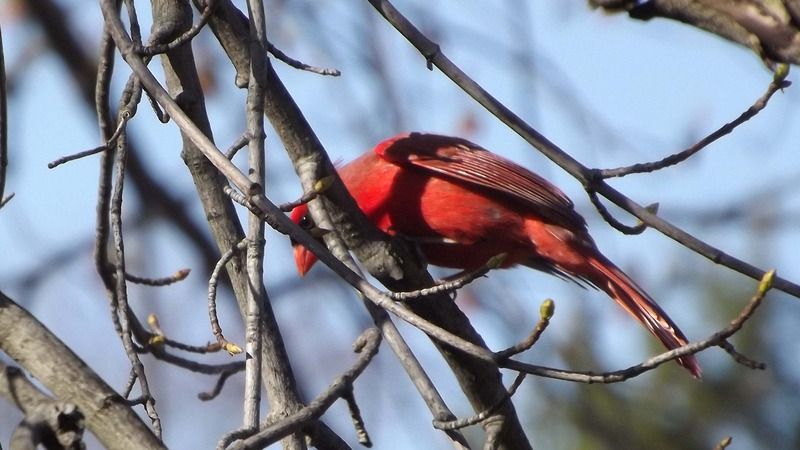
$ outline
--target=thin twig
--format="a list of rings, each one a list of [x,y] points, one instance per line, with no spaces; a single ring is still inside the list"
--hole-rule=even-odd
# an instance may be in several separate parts
[[[770,269],[759,283],[757,291],[740,313],[728,326],[715,333],[705,340],[689,343],[651,358],[641,363],[623,370],[598,374],[587,372],[567,371],[522,363],[511,359],[499,362],[502,367],[544,377],[583,383],[617,383],[635,377],[653,369],[666,362],[674,360],[680,357],[698,353],[708,348],[719,345],[741,329],[744,324],[755,312],[769,290],[774,287],[775,271]]]
[[[117,307],[116,295],[114,285],[113,266],[109,263],[107,248],[109,237],[109,213],[112,188],[114,155],[110,152],[103,152],[100,159],[100,171],[97,192],[96,218],[94,248],[94,255],[95,269],[99,275],[107,292],[112,310],[112,321],[116,334],[121,337],[122,333],[117,314],[113,313]],[[106,23],[102,36],[100,57],[98,63],[95,91],[95,107],[101,134],[107,143],[115,133],[109,106],[109,92],[114,60],[114,44]],[[130,77],[122,94],[121,104],[132,103],[136,96],[134,89],[134,79]]]
[[[162,348],[152,346],[147,349],[155,358],[161,360],[192,372],[210,375],[220,374],[229,371],[234,371],[238,372],[244,370],[244,362],[240,361],[224,364],[206,364],[180,357],[166,351]]]
[[[133,117],[132,112],[125,110],[121,110],[119,117],[120,119],[116,129],[106,143],[95,148],[79,152],[61,157],[49,163],[47,168],[52,169],[62,164],[89,156],[106,151],[114,145],[116,140],[122,132],[130,118]]]
[[[0,29],[0,208],[10,200],[10,195],[7,199],[5,196],[6,175],[8,163],[8,125],[7,102],[7,86],[4,51],[2,36],[2,32]]]
[[[141,395],[133,398],[126,398],[124,402],[127,406],[131,407],[141,405],[145,405],[145,406],[149,403],[155,400],[150,396],[145,395]]]
[[[137,276],[129,273],[125,273],[125,277],[128,281],[139,284],[157,287],[162,287],[179,282],[187,278],[191,270],[188,268],[184,268],[169,276],[160,278],[150,278]]]
[[[233,442],[247,438],[252,436],[259,430],[256,428],[239,428],[224,434],[217,443],[216,450],[224,450],[230,446]]]
[[[466,271],[457,275],[454,279],[438,283],[433,286],[413,291],[401,292],[387,292],[386,295],[397,301],[404,301],[446,292],[453,292],[479,278],[483,277],[490,271],[500,266],[505,259],[507,255],[503,253],[490,258],[482,267],[472,271]]]
[[[296,200],[288,202],[278,205],[279,209],[285,212],[290,212],[297,207],[308,203],[317,198],[319,194],[314,191],[304,193],[301,197]]]
[[[491,416],[502,404],[511,399],[526,377],[527,373],[519,373],[505,395],[492,406],[486,410],[483,411],[470,417],[455,420],[441,421],[434,420],[432,425],[436,428],[442,430],[455,430],[460,429],[477,424]]]
[[[15,194],[16,193],[12,192],[4,198],[2,199],[0,199],[0,209],[5,206],[8,202],[14,198]]]
[[[736,362],[744,366],[754,370],[765,370],[768,366],[762,362],[756,361],[740,353],[735,348],[728,340],[723,340],[717,345],[721,348],[727,352],[734,360]]]
[[[729,435],[721,440],[720,441],[714,448],[713,450],[725,450],[732,443],[732,439]]]
[[[241,450],[247,448],[263,448],[291,434],[305,426],[312,421],[321,417],[336,400],[344,395],[351,389],[354,382],[361,374],[377,353],[381,339],[380,332],[375,328],[368,328],[358,338],[354,347],[359,353],[359,357],[351,368],[335,379],[327,389],[305,407],[281,420],[262,428],[258,433],[246,439],[231,446],[231,450]]]
[[[613,227],[624,234],[629,235],[638,235],[645,231],[647,227],[644,222],[639,222],[637,225],[631,226],[626,225],[616,219],[601,202],[596,193],[592,190],[586,190],[591,202],[605,221]]]
[[[342,397],[346,402],[356,434],[359,443],[367,448],[372,447],[372,442],[366,429],[364,421],[354,395],[352,386],[342,394]]]
[[[129,372],[129,377],[127,381],[125,386],[121,392],[122,397],[126,399],[129,398],[134,387],[137,379],[137,374],[132,368]]]
[[[214,386],[211,391],[207,392],[202,392],[198,394],[198,398],[202,401],[209,401],[215,398],[220,394],[223,387],[225,383],[229,377],[244,370],[244,366],[244,365],[240,368],[225,371],[220,374]]]
[[[279,60],[292,67],[298,69],[326,76],[340,76],[341,72],[336,69],[322,68],[313,66],[303,63],[288,56],[272,44],[268,42],[268,51]]]
[[[108,148],[108,144],[104,144],[88,150],[81,151],[73,154],[64,156],[57,159],[48,163],[47,168],[52,169],[68,162],[103,152],[105,152]]]
[[[289,212],[293,210],[297,207],[308,203],[315,199],[331,187],[336,178],[333,176],[327,176],[316,181],[313,186],[313,189],[306,192],[297,200],[285,203],[278,206],[283,212]]]
[[[550,299],[546,299],[540,306],[540,317],[532,333],[523,341],[502,351],[496,352],[496,357],[500,360],[506,359],[510,357],[528,350],[534,346],[547,327],[555,311],[555,303]]]
[[[771,97],[779,90],[789,87],[791,82],[785,79],[789,72],[789,65],[781,64],[776,71],[772,81],[767,88],[766,92],[745,111],[731,122],[727,123],[695,144],[684,150],[657,161],[645,163],[640,163],[628,166],[611,169],[604,169],[599,171],[600,177],[605,178],[620,177],[637,173],[648,173],[674,165],[684,161],[717,140],[731,133],[735,128],[751,119],[766,107]]]
[[[160,438],[162,434],[160,418],[155,408],[155,402],[150,392],[144,368],[134,347],[130,325],[130,317],[128,313],[127,289],[125,277],[125,256],[122,223],[122,203],[127,152],[127,144],[126,133],[123,131],[116,140],[117,144],[115,166],[116,164],[116,180],[112,194],[110,212],[112,233],[116,257],[116,309],[111,313],[118,316],[122,337],[123,346],[137,377],[144,402],[145,409],[151,421],[155,434]]]
[[[249,135],[245,132],[226,150],[225,155],[231,161],[238,151],[247,145],[249,141]]]
[[[201,354],[212,353],[222,350],[222,347],[217,343],[212,343],[210,342],[205,345],[199,346],[191,345],[172,340],[165,337],[163,341],[164,345],[184,351],[188,352]]]
[[[206,5],[201,14],[199,21],[188,30],[170,42],[164,44],[152,43],[146,46],[139,46],[136,51],[144,56],[150,57],[172,51],[195,37],[207,23],[213,13],[218,0],[207,0]]]
[[[216,309],[217,286],[220,273],[225,266],[233,257],[235,252],[244,250],[247,246],[247,239],[243,239],[234,247],[225,252],[215,266],[210,276],[208,286],[208,308],[209,316],[212,332],[220,346],[232,355],[243,352],[241,348],[235,344],[231,343],[224,338],[217,314]]]

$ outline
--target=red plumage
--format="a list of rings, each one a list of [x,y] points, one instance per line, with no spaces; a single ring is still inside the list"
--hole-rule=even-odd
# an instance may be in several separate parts
[[[588,232],[584,219],[575,211],[571,200],[557,188],[531,171],[463,139],[429,134],[412,133],[397,136],[378,144],[374,149],[339,169],[339,175],[363,212],[380,229],[390,234],[399,234],[415,242],[431,264],[458,269],[477,269],[498,253],[506,253],[502,268],[521,264],[552,274],[589,283],[604,291],[670,349],[686,344],[687,339],[665,312],[632,280],[599,252]],[[303,276],[316,261],[316,257],[299,244],[293,249],[298,270]],[[306,205],[302,205],[291,212],[292,221],[311,227]],[[677,360],[697,378],[702,371],[693,355]]]

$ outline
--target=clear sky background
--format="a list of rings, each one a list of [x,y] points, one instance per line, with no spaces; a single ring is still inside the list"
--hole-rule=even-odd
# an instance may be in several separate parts
[[[457,65],[551,140],[588,166],[605,168],[658,159],[686,147],[740,114],[763,93],[773,76],[753,53],[714,36],[667,20],[643,22],[601,14],[578,1],[480,2],[398,0],[395,5],[434,39]],[[426,70],[424,59],[365,2],[310,1],[265,3],[273,10],[268,35],[277,46],[304,62],[341,69],[342,78],[323,77],[274,64],[333,159],[350,160],[384,137],[410,130],[462,135],[542,174],[572,197],[603,252],[652,293],[692,339],[704,338],[720,328],[751,295],[756,283],[702,258],[652,230],[635,237],[621,235],[599,218],[578,183],[478,106],[439,72]],[[17,73],[10,102],[10,167],[6,190],[17,195],[0,213],[0,287],[48,325],[112,385],[121,389],[128,376],[127,360],[110,324],[107,303],[91,258],[98,162],[95,156],[48,171],[49,160],[100,144],[95,118],[82,104],[59,58],[44,51]],[[611,182],[641,204],[660,202],[660,215],[720,249],[796,282],[800,281],[800,197],[797,187],[800,176],[800,91],[794,86],[776,95],[763,113],[680,166]],[[559,309],[543,344],[559,349],[574,339],[588,339],[580,330],[591,320],[591,343],[604,349],[599,365],[574,369],[612,370],[640,362],[655,351],[644,332],[602,295],[523,268],[494,273],[461,296],[462,305],[492,348],[506,347],[523,338],[536,321],[540,301],[551,296]],[[320,265],[302,283],[294,272],[288,240],[272,232],[267,243],[266,282],[305,394],[310,398],[353,361],[348,345],[369,322],[354,297]],[[163,276],[185,266],[195,270],[188,282],[164,289],[131,288],[133,306],[142,316],[156,311],[169,336],[198,345],[211,339],[205,304],[205,282],[199,256],[176,231],[160,222],[145,220],[127,236],[129,267],[146,276]],[[154,380],[168,444],[175,448],[207,448],[240,421],[240,380],[232,380],[215,403],[203,404],[194,397],[214,384],[212,378],[191,374],[145,359]],[[355,388],[378,449],[407,449],[423,438],[433,448],[448,448],[443,438],[429,427],[430,418],[386,348]],[[150,170],[192,207],[194,216],[203,219],[191,180],[179,156],[180,137],[174,124],[160,125],[144,102],[131,126]],[[218,146],[225,148],[244,130],[243,93],[230,87],[234,74],[206,31],[195,45],[199,61],[211,68],[217,86],[206,101]],[[768,310],[753,325],[769,328],[777,366],[799,383],[797,328],[800,300],[772,293]],[[6,1],[0,11],[6,62],[11,69],[44,37],[17,10],[16,2]],[[268,195],[276,202],[297,198],[301,189],[274,133],[268,132]],[[458,415],[470,415],[467,405],[423,335],[402,327]],[[96,1],[64,0],[67,17],[95,55],[101,22]],[[548,409],[539,388],[574,395],[571,387],[554,387],[554,381],[530,381],[515,399],[524,422]],[[715,349],[699,356],[712,385],[716,371],[747,370],[731,364],[725,353]],[[6,443],[20,413],[0,402],[0,442]],[[562,367],[567,363],[557,351],[536,348],[526,360]],[[338,404],[325,417],[341,434],[352,438],[345,409]],[[555,427],[540,448],[572,448],[566,429]],[[147,206],[128,194],[124,209],[128,224],[146,216]],[[220,309],[227,336],[241,331],[234,309]],[[128,74],[120,61],[114,84],[118,93]],[[742,431],[736,449],[758,448]],[[641,390],[657,375],[649,374],[629,384]],[[709,297],[710,285],[728,287],[724,297]],[[374,51],[388,82],[375,78]],[[752,383],[768,383],[771,375],[752,372]],[[683,377],[676,368],[662,368],[665,377]],[[793,422],[774,411],[776,427]],[[681,380],[660,395],[680,393]],[[58,254],[71,255],[63,265],[51,259]]]

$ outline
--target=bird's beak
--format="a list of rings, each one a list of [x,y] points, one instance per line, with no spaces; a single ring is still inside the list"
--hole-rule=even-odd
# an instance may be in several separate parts
[[[317,260],[316,256],[311,252],[303,246],[299,244],[295,244],[293,247],[294,256],[297,269],[300,276],[303,277],[311,268]]]

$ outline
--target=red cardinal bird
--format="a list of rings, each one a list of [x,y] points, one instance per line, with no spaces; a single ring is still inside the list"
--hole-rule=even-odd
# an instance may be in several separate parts
[[[398,234],[415,242],[430,263],[439,266],[469,270],[481,267],[491,258],[502,253],[507,254],[501,266],[505,268],[520,264],[564,278],[586,282],[604,291],[670,349],[687,344],[687,339],[665,312],[629,277],[599,252],[588,232],[585,220],[575,211],[572,201],[556,187],[536,174],[464,139],[430,134],[411,133],[397,136],[382,142],[371,151],[339,169],[339,175],[365,215],[379,228],[388,234]],[[304,275],[316,261],[316,256],[299,244],[294,246],[294,254],[299,274]],[[305,204],[292,210],[291,219],[306,229],[314,227]],[[698,379],[702,370],[692,355],[677,360]]]

